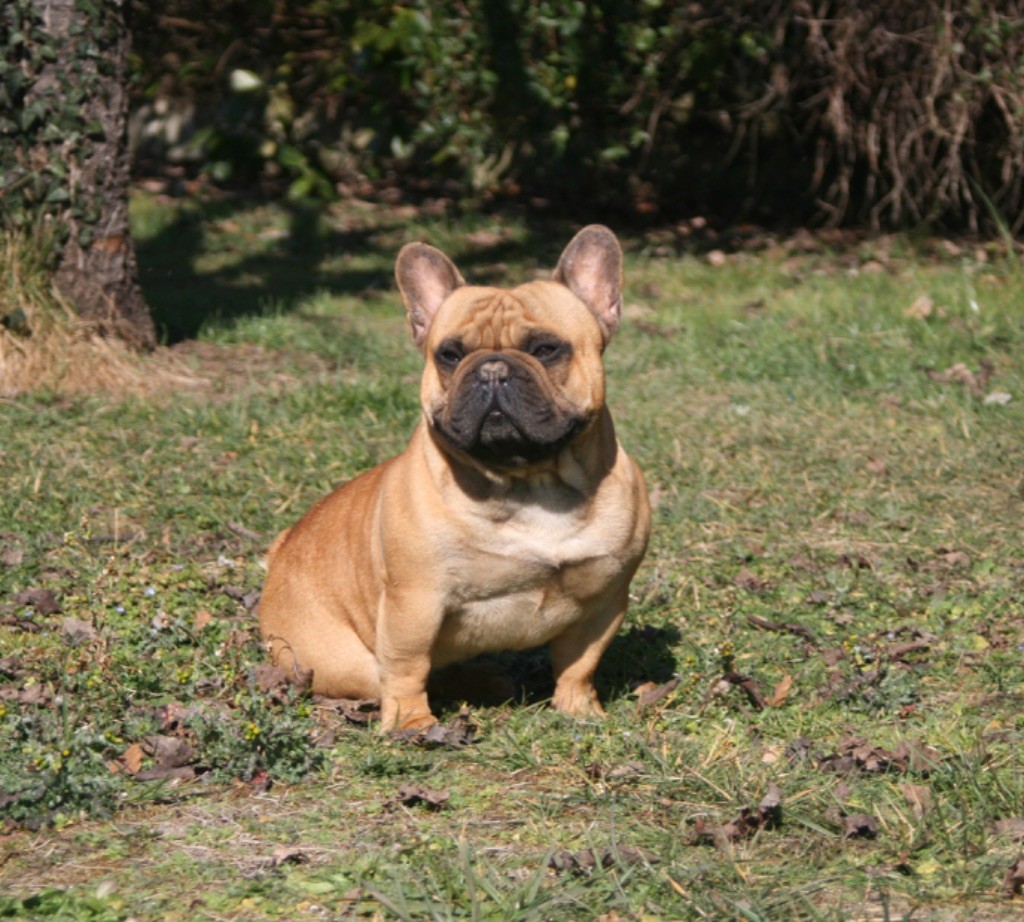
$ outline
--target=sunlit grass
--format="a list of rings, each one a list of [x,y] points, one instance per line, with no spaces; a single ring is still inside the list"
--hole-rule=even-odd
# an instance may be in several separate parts
[[[1007,918],[1017,907],[1003,891],[1003,875],[1021,846],[991,824],[1024,814],[1024,552],[1020,540],[1024,280],[1013,264],[931,253],[914,241],[883,241],[836,253],[734,252],[718,267],[697,252],[657,255],[644,237],[628,238],[626,322],[608,352],[609,393],[621,439],[644,469],[657,506],[651,550],[634,584],[631,619],[599,673],[609,720],[577,725],[544,708],[545,664],[539,655],[506,660],[526,700],[474,711],[481,740],[465,750],[420,750],[337,720],[325,764],[307,780],[259,789],[218,779],[155,788],[116,776],[108,801],[93,804],[75,785],[110,774],[106,763],[155,729],[156,710],[171,703],[217,708],[232,729],[206,756],[244,766],[261,725],[282,732],[282,773],[304,764],[309,730],[322,718],[303,700],[268,706],[249,696],[248,673],[261,657],[242,597],[262,583],[261,557],[272,535],[332,486],[401,449],[417,418],[418,359],[389,279],[395,251],[408,238],[443,245],[479,279],[513,283],[555,262],[560,245],[520,221],[393,219],[385,211],[320,215],[303,249],[292,239],[299,216],[268,206],[187,206],[187,222],[168,204],[145,199],[138,208],[143,271],[170,279],[156,300],[168,330],[187,309],[207,351],[193,354],[198,373],[226,382],[222,388],[137,399],[23,397],[2,405],[0,520],[0,688],[20,691],[36,680],[66,703],[64,727],[12,699],[0,703],[1,788],[85,732],[108,738],[98,761],[75,753],[65,805],[38,830],[11,830],[0,875],[4,891],[82,918],[160,917],[289,918],[350,913],[405,918],[744,918],[748,919]],[[932,747],[934,766],[831,772],[830,761],[851,734],[892,754],[904,742]],[[721,827],[759,803],[773,783],[782,790],[782,824],[721,845],[696,844],[696,821]],[[410,780],[451,794],[440,812],[393,803],[398,785]],[[607,865],[579,874],[547,867],[553,851],[611,850]],[[878,837],[844,839],[835,808],[876,818]],[[63,611],[45,616],[14,596],[37,587],[54,591]],[[641,707],[631,689],[678,676],[679,684],[654,705]],[[97,635],[83,645],[61,628],[69,615],[92,623]],[[725,672],[741,672],[772,705],[760,711]],[[905,784],[928,787],[931,805],[915,814]],[[922,293],[934,304],[926,319],[907,315]],[[26,904],[0,901],[16,917]]]

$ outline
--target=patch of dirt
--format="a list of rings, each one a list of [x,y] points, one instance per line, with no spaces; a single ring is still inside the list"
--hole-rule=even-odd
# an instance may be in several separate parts
[[[296,350],[270,350],[258,345],[244,343],[227,345],[188,339],[165,350],[193,373],[194,380],[189,390],[206,395],[228,397],[253,387],[289,388],[298,384],[306,377],[335,370],[332,363],[317,355]],[[181,389],[170,387],[164,393]]]

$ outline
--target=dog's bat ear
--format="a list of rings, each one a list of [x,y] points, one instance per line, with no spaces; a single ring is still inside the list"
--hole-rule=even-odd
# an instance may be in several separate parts
[[[451,292],[466,283],[451,260],[437,249],[424,243],[417,242],[405,245],[399,253],[396,262],[395,275],[410,321],[413,337],[417,346],[422,348],[432,321],[438,309]]]
[[[578,232],[565,248],[553,275],[554,280],[568,287],[589,309],[599,322],[606,344],[618,328],[621,318],[623,270],[623,256],[620,244],[612,231],[602,225],[590,225]]]

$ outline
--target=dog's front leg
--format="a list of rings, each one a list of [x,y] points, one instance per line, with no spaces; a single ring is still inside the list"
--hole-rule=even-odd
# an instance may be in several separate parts
[[[628,603],[628,582],[622,589],[601,601],[594,612],[551,641],[552,664],[556,683],[552,704],[555,709],[577,718],[603,717],[605,713],[599,701],[593,680],[599,662],[623,621]]]
[[[381,683],[381,731],[425,729],[437,722],[429,707],[426,686],[431,667],[431,650],[441,622],[440,607],[433,599],[397,599],[386,596],[382,597],[378,623],[377,652]]]

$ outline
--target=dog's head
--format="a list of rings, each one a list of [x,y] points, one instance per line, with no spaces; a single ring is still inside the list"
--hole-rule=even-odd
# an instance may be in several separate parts
[[[621,309],[622,253],[615,235],[607,228],[595,225],[580,230],[564,250],[551,280],[533,281],[511,289],[467,285],[452,262],[441,251],[420,242],[404,246],[397,259],[396,276],[410,320],[414,339],[425,355],[426,364],[421,387],[421,403],[428,420],[445,448],[463,453],[478,463],[498,470],[525,470],[552,459],[586,430],[605,405],[602,351],[619,325]]]

